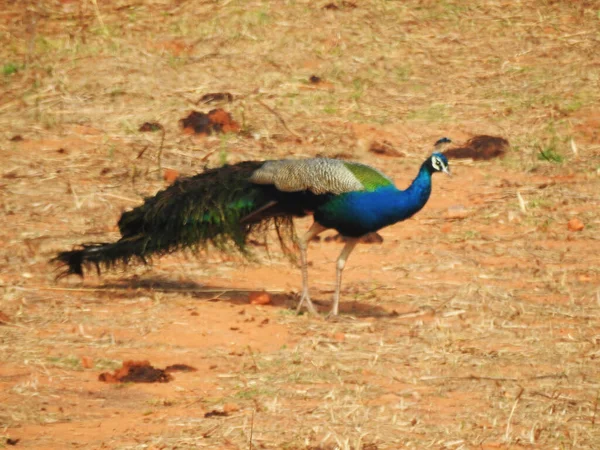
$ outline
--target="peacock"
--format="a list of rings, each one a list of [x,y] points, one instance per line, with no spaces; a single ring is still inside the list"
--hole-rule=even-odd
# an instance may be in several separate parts
[[[83,244],[74,250],[60,252],[53,260],[63,264],[63,270],[58,277],[76,274],[83,277],[83,269],[92,266],[106,268],[136,260],[146,263],[149,256],[171,253],[180,249],[205,247],[209,242],[221,249],[233,246],[246,255],[249,236],[273,226],[284,248],[290,250],[286,243],[294,238],[293,218],[312,214],[314,222],[303,236],[295,240],[299,248],[302,280],[302,290],[297,308],[298,313],[305,306],[310,313],[318,313],[309,296],[307,253],[308,244],[315,237],[327,229],[335,229],[347,240],[337,260],[335,291],[330,315],[338,315],[342,274],[346,261],[361,237],[408,218],[421,210],[430,197],[433,172],[450,173],[448,161],[445,155],[436,150],[422,164],[415,179],[406,190],[397,189],[392,180],[379,170],[361,163],[326,158],[292,159],[261,161],[246,161],[207,170],[192,177],[179,179],[167,188],[148,198],[140,206],[122,214],[118,222],[121,237],[117,242]],[[446,137],[436,142],[436,148],[450,142]]]

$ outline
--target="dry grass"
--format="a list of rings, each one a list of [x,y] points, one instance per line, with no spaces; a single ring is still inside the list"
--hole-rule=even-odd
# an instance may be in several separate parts
[[[436,448],[599,448],[598,403],[600,388],[600,245],[598,240],[600,175],[599,9],[593,2],[529,1],[523,3],[406,1],[337,2],[338,10],[324,10],[325,1],[33,2],[26,5],[0,0],[0,117],[1,311],[10,321],[0,327],[0,437],[18,438],[22,448],[212,448],[355,449]],[[58,250],[86,240],[114,239],[119,213],[164,186],[158,163],[187,175],[229,161],[323,154],[350,157],[378,166],[404,184],[437,138],[445,135],[459,141],[481,133],[505,136],[513,146],[505,160],[480,163],[453,162],[454,179],[436,179],[432,201],[417,219],[383,231],[383,246],[359,246],[346,271],[341,320],[333,322],[291,314],[300,275],[278,251],[256,252],[263,265],[217,254],[168,256],[149,268],[56,285],[48,259]],[[178,123],[205,93],[230,91],[236,99],[225,106],[242,125],[245,134],[198,139],[181,133]],[[200,369],[164,385],[113,387],[97,382],[98,373],[118,367],[123,360],[143,358],[159,366],[184,362]],[[316,299],[327,309],[337,244],[311,244],[311,281]],[[248,307],[245,290],[273,290],[274,307]],[[373,140],[384,141],[408,155],[404,158],[378,157],[366,151]],[[141,133],[137,128],[146,121],[159,121],[166,133]],[[225,417],[203,417],[229,403],[240,408]],[[565,224],[576,216],[586,225],[582,232],[569,232]],[[314,73],[325,81],[317,86],[308,82]],[[463,218],[451,218],[454,210],[465,211]],[[82,357],[90,357],[94,366],[84,367]]]

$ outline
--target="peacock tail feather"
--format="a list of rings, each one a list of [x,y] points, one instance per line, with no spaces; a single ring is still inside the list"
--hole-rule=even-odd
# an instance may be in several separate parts
[[[94,265],[99,271],[101,267],[109,268],[120,263],[126,264],[133,259],[145,262],[152,256],[165,254],[187,248],[195,250],[211,244],[220,249],[229,249],[233,246],[248,256],[246,243],[250,234],[273,225],[284,250],[289,250],[288,243],[292,241],[294,234],[292,216],[277,213],[271,206],[275,204],[272,189],[251,183],[249,177],[263,162],[248,161],[215,169],[210,169],[196,176],[179,180],[153,197],[147,198],[142,205],[122,215],[118,224],[122,236],[119,241],[112,243],[86,244],[77,249],[59,253],[55,260],[68,266],[61,276],[83,273],[83,266]],[[264,214],[253,213],[266,207]]]

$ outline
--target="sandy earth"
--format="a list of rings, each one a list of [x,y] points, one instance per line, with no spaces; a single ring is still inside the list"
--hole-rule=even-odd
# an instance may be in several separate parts
[[[124,40],[113,41],[118,57],[92,53],[83,69],[75,62],[63,89],[59,79],[33,101],[17,99],[35,77],[24,70],[3,82],[8,94],[0,103],[0,212],[0,448],[239,449],[396,449],[600,448],[598,405],[600,389],[600,140],[598,104],[566,113],[545,113],[546,103],[535,103],[529,109],[486,116],[478,103],[453,103],[461,117],[444,120],[427,115],[411,118],[406,105],[385,100],[358,118],[341,108],[335,116],[285,112],[287,130],[273,113],[257,104],[231,105],[237,120],[256,123],[255,135],[200,138],[183,133],[176,121],[191,109],[191,94],[223,88],[222,83],[188,90],[187,69],[155,71],[148,57],[159,51],[162,58],[198,57],[189,40],[162,33],[139,53],[139,69]],[[360,244],[350,257],[344,275],[340,318],[326,321],[324,314],[329,310],[340,243],[324,239],[309,245],[311,292],[323,317],[294,314],[301,274],[271,239],[269,251],[257,246],[252,261],[214,251],[175,254],[155,260],[151,266],[57,281],[50,257],[81,242],[114,240],[120,213],[165,186],[165,168],[188,176],[220,161],[324,154],[355,159],[382,169],[401,187],[408,186],[436,138],[447,135],[459,143],[478,133],[501,135],[513,144],[505,158],[488,161],[451,160],[453,176],[435,175],[431,200],[416,217],[381,231],[382,244]],[[146,360],[158,368],[181,363],[196,367],[196,372],[175,372],[170,383],[104,384],[98,375],[118,368],[125,360]],[[540,16],[552,18],[545,33],[566,36],[553,50],[567,53],[598,34],[590,14],[552,15],[542,7]],[[542,137],[542,122],[555,116],[564,161],[556,163],[540,160],[527,132]],[[137,87],[148,83],[142,95],[116,75],[125,92],[106,104],[93,96],[112,85],[109,68],[123,66]],[[166,130],[161,168],[156,164],[161,135],[135,132],[153,109]],[[64,1],[49,6],[47,36],[55,32],[53,14],[77,14],[77,3]],[[26,31],[19,12],[7,7],[2,24],[16,36]],[[314,86],[302,84],[299,95],[324,95],[345,90],[336,82]],[[375,142],[386,142],[405,156],[377,155],[367,149]],[[471,39],[476,30],[465,27],[445,33],[448,42]],[[294,60],[307,71],[325,69],[322,56]],[[269,291],[272,304],[250,305],[250,293]],[[520,64],[546,62],[546,54],[520,54]],[[104,21],[112,26],[124,20],[115,3],[114,16],[105,10]],[[344,47],[333,33],[322,42],[331,52]],[[363,14],[365,9],[345,2],[341,14]],[[97,22],[91,4],[81,12],[89,23]],[[142,7],[140,30],[154,26]],[[427,12],[411,2],[415,24]],[[185,17],[184,2],[165,21]],[[205,69],[201,58],[193,70],[200,80]],[[374,117],[379,109],[392,111],[386,121]],[[579,232],[568,228],[572,218],[584,224]],[[309,218],[296,221],[300,233],[310,225]],[[596,65],[588,73],[590,83],[598,81]],[[252,51],[251,27],[242,31]],[[484,72],[466,74],[485,84]],[[267,57],[260,70],[276,70]],[[519,30],[537,19],[527,15]],[[103,36],[90,33],[86,46]],[[572,153],[569,137],[576,142],[578,153]],[[161,80],[170,95],[159,94]]]

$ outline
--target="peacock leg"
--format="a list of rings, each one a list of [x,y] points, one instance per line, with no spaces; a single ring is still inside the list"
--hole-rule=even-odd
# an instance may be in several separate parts
[[[347,259],[355,247],[359,240],[358,238],[352,238],[347,241],[345,246],[339,256],[337,260],[336,267],[336,284],[334,296],[332,309],[328,316],[337,316],[339,312],[339,304],[341,287],[342,277],[342,273]]]
[[[315,221],[313,224],[304,236],[299,239],[298,244],[300,250],[302,282],[302,291],[300,301],[297,307],[298,314],[305,303],[309,312],[313,314],[318,314],[313,304],[310,299],[308,283],[308,273],[307,250],[309,242],[316,236],[327,229]]]

